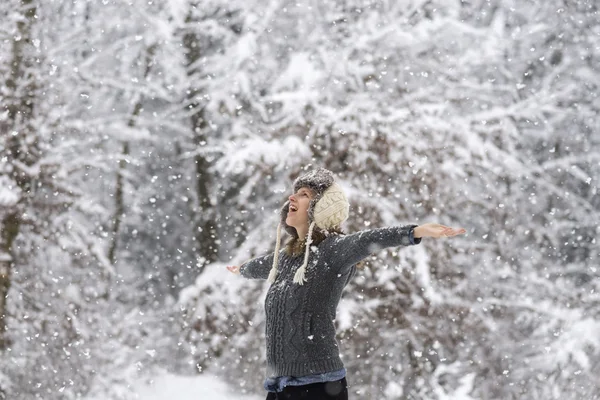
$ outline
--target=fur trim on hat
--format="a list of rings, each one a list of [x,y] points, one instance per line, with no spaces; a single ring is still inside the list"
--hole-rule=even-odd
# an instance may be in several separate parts
[[[317,168],[298,177],[293,184],[293,190],[296,192],[305,186],[314,192],[315,197],[319,197],[327,189],[334,184],[334,177],[332,172],[324,168]]]

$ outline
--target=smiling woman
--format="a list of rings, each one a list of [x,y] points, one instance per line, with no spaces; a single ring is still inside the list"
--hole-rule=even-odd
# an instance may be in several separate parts
[[[265,279],[271,284],[265,300],[267,359],[267,377],[263,386],[268,392],[267,400],[285,399],[348,400],[346,371],[340,357],[334,322],[337,308],[344,288],[356,273],[356,264],[368,256],[375,249],[419,244],[422,237],[449,237],[464,233],[465,229],[455,229],[438,224],[410,225],[373,229],[346,235],[341,232],[341,224],[349,217],[349,204],[343,190],[335,181],[331,171],[320,168],[302,175],[294,181],[293,192],[281,209],[275,252],[244,263],[241,267],[233,266],[226,267],[232,272],[239,273],[246,278]],[[280,250],[282,229],[291,237],[285,250]]]

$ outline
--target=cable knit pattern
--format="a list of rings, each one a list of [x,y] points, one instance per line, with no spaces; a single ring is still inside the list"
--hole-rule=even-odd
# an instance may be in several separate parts
[[[388,247],[417,244],[422,240],[413,237],[413,230],[417,225],[383,228],[362,231],[351,235],[333,235],[322,241],[311,253],[306,273],[307,283],[303,285],[293,284],[294,273],[303,263],[303,256],[292,257],[280,251],[279,273],[269,289],[265,301],[266,323],[267,377],[292,376],[298,377],[339,370],[344,367],[339,355],[339,347],[336,336],[334,321],[338,304],[343,290],[355,272],[355,264],[377,250]],[[245,262],[240,268],[240,272],[245,278],[267,279],[274,253]]]
[[[304,315],[305,305],[300,297],[289,296],[289,302],[285,320],[285,324],[289,329],[289,340],[285,342],[290,346],[286,349],[289,353],[289,359],[298,359],[302,353],[303,349],[299,347],[299,343],[302,343],[302,333],[301,326],[298,325],[297,320],[302,315]],[[282,280],[287,285],[292,284],[291,281],[294,277],[293,268],[290,271],[289,276]]]
[[[315,222],[320,229],[330,229],[339,226],[348,218],[349,212],[349,203],[343,191],[339,185],[334,184],[329,188],[327,189],[319,201],[315,204],[313,217]]]

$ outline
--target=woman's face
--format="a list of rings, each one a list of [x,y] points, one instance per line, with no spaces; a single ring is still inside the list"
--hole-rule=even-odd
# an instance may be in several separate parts
[[[296,228],[304,226],[308,226],[308,210],[310,202],[314,197],[312,190],[308,188],[303,187],[298,190],[298,192],[288,197],[289,203],[288,214],[286,220],[286,224]]]

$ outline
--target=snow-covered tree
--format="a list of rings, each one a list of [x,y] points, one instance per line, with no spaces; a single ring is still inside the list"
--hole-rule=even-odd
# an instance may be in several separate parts
[[[587,380],[597,361],[598,342],[581,336],[581,345],[592,352],[563,348],[550,328],[578,319],[593,300],[588,298],[589,284],[571,294],[541,290],[539,284],[549,288],[590,275],[591,252],[577,249],[579,267],[565,265],[556,246],[576,233],[556,231],[556,206],[540,208],[538,197],[563,198],[561,183],[543,173],[547,157],[537,149],[552,130],[563,132],[565,116],[583,118],[582,127],[590,126],[597,112],[587,99],[588,115],[572,115],[569,104],[589,97],[577,88],[593,85],[593,73],[585,63],[547,46],[553,39],[574,55],[590,47],[590,30],[598,16],[591,3],[567,10],[558,3],[468,2],[407,2],[382,2],[276,3],[265,34],[250,36],[259,44],[251,47],[260,60],[261,70],[250,80],[262,97],[266,115],[254,128],[262,138],[239,137],[240,147],[228,147],[219,161],[219,172],[246,183],[237,204],[224,214],[235,221],[241,212],[248,217],[237,230],[247,236],[229,262],[240,262],[270,248],[277,220],[276,213],[292,178],[306,162],[323,165],[336,171],[349,191],[354,213],[347,228],[352,231],[369,227],[418,221],[436,221],[470,228],[470,237],[452,243],[426,242],[420,249],[379,253],[350,288],[339,322],[354,389],[367,399],[374,396],[428,398],[467,394],[477,398],[497,398],[549,391],[568,393],[574,378],[557,378],[551,388],[539,376],[553,376],[565,366],[564,360],[575,360],[569,376]],[[560,208],[570,213],[571,204],[582,204],[581,213],[566,226],[585,227],[586,215],[597,215],[592,198],[596,189],[589,185],[596,153],[577,161],[583,166],[572,168],[573,157],[566,158],[565,170],[583,180],[579,194]],[[584,295],[584,307],[561,318],[546,311]],[[571,137],[577,148],[593,148],[593,131]],[[544,357],[546,343],[554,343],[567,351],[562,359]],[[579,236],[577,248],[587,249],[594,245],[594,228]],[[211,309],[213,302],[202,296],[185,296],[186,300],[197,299],[197,310]],[[560,34],[567,20],[577,20],[580,28],[570,30],[572,39]],[[582,317],[583,324],[569,334],[578,335],[584,326],[594,333],[597,325]],[[555,243],[551,252],[538,251],[546,246],[535,237],[546,237]],[[249,367],[244,382],[261,380]],[[586,383],[574,397],[598,389]],[[253,301],[249,313],[260,313],[261,304]],[[540,358],[545,367],[531,368],[531,360]],[[248,204],[262,204],[267,218]],[[574,77],[563,78],[563,71],[581,71]],[[198,280],[196,288],[208,286],[213,290],[213,284]],[[528,341],[531,352],[525,353],[521,347]],[[262,292],[251,289],[253,297]]]
[[[428,239],[415,248],[382,250],[367,260],[347,290],[336,321],[354,398],[594,398],[600,391],[594,372],[600,365],[597,228],[599,203],[598,62],[600,14],[594,1],[420,0],[268,1],[61,1],[9,0],[0,4],[0,100],[0,363],[0,389],[6,398],[133,398],[130,381],[151,374],[154,364],[182,372],[226,372],[241,392],[262,392],[265,284],[229,276],[223,268],[273,250],[278,214],[293,179],[307,166],[325,166],[336,173],[353,207],[345,231],[409,223],[437,222],[468,228],[469,235],[449,241]]]
[[[99,387],[116,399],[120,390],[127,399],[127,386],[138,371],[138,362],[161,357],[146,349],[169,348],[160,341],[166,336],[160,330],[171,325],[152,316],[145,316],[131,304],[137,297],[123,287],[120,272],[114,268],[113,237],[104,238],[114,225],[104,221],[118,221],[113,214],[119,203],[105,201],[115,197],[105,189],[114,188],[118,177],[111,162],[122,157],[107,157],[102,145],[121,148],[108,140],[107,131],[97,128],[133,120],[140,111],[136,102],[125,118],[110,118],[99,106],[112,100],[107,89],[117,85],[111,75],[108,83],[94,87],[92,65],[100,67],[102,60],[91,58],[103,48],[95,46],[96,33],[110,34],[110,29],[91,17],[100,12],[90,3],[12,1],[3,4],[3,42],[11,44],[2,58],[2,128],[0,180],[2,184],[2,266],[7,273],[2,275],[5,290],[2,294],[2,321],[6,331],[2,337],[2,390],[5,398],[78,398]],[[133,76],[134,65],[126,74]],[[121,66],[108,63],[104,67]],[[114,352],[122,357],[109,356]]]
[[[89,220],[91,215],[84,210],[81,191],[68,181],[68,165],[62,160],[68,141],[67,134],[61,125],[62,117],[54,108],[60,101],[53,85],[54,68],[44,35],[49,28],[44,17],[51,11],[33,0],[3,2],[3,40],[9,50],[2,59],[2,108],[0,154],[0,179],[2,183],[2,293],[2,393],[5,398],[31,398],[42,393],[57,397],[69,386],[76,386],[75,392],[85,387],[86,371],[87,346],[90,333],[81,326],[95,315],[107,288],[102,279],[91,285],[85,280],[95,272],[101,277],[109,275],[93,236],[89,236],[82,219]],[[77,395],[67,389],[67,397]]]

